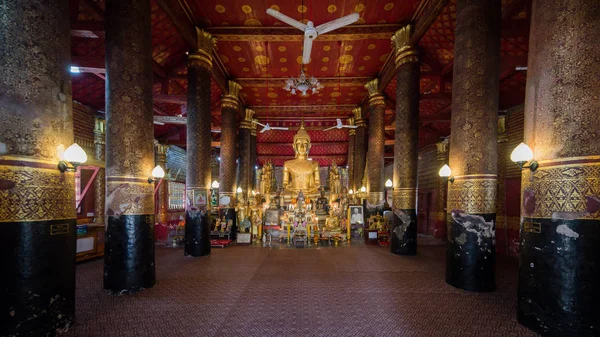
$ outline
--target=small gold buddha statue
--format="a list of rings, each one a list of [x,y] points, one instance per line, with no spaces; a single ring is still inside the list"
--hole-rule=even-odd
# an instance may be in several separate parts
[[[310,138],[302,122],[301,127],[293,139],[293,146],[295,153],[295,159],[291,160],[285,161],[283,167],[283,179],[282,183],[283,187],[288,194],[296,196],[301,190],[308,198],[318,196],[318,190],[320,186],[319,166],[318,162],[307,159],[310,147]]]

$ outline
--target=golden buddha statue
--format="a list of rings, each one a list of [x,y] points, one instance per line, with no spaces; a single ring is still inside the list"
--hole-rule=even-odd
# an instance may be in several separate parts
[[[335,216],[333,210],[331,210],[328,217],[326,219],[324,228],[326,232],[337,234],[341,233],[341,229],[339,217]]]
[[[305,196],[310,197],[318,196],[318,190],[320,186],[319,167],[318,162],[309,160],[307,158],[311,145],[310,138],[302,123],[301,127],[293,139],[293,146],[295,153],[295,159],[284,162],[283,171],[283,179],[282,186],[288,195],[296,196],[301,190]]]

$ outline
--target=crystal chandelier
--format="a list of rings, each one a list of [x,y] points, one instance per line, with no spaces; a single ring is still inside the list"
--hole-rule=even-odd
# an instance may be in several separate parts
[[[292,77],[287,80],[285,86],[282,88],[290,92],[295,95],[297,91],[301,92],[301,96],[307,96],[309,91],[310,92],[315,95],[323,86],[316,78],[312,76],[309,78],[306,76],[303,70],[301,70],[300,76],[297,78]]]

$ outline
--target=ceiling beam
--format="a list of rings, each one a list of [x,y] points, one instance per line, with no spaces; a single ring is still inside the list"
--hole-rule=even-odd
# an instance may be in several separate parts
[[[166,103],[177,104],[187,104],[187,96],[185,95],[172,95],[158,94],[154,94],[153,97],[154,102]]]
[[[312,105],[296,106],[298,105],[280,106],[276,105],[272,106],[249,106],[248,108],[255,110],[255,118],[269,118],[269,116],[276,118],[273,113],[275,112],[279,113],[286,112],[293,113],[301,119],[303,113],[307,115],[304,117],[310,118],[310,115],[314,113],[335,112],[344,112],[348,113],[348,117],[351,117],[351,113],[352,109],[358,107],[355,105],[349,104],[333,105]],[[335,119],[335,116],[331,117]]]
[[[234,41],[283,41],[287,42],[291,41],[300,42],[304,40],[304,34],[296,28],[287,26],[266,26],[262,27],[252,26],[231,26],[229,27],[220,26],[216,27],[206,27],[206,29],[221,42],[225,41],[229,42]],[[343,27],[335,30],[334,32],[319,36],[318,41],[351,41],[371,39],[389,39],[393,33],[402,27],[402,24],[372,24],[370,25],[352,25]]]
[[[280,159],[293,159],[296,157],[293,155],[263,155],[257,154],[257,157],[260,161],[261,157],[263,159],[269,159],[273,158]],[[339,154],[335,155],[310,155],[309,158],[317,159],[321,159],[342,158],[346,158],[348,154]]]
[[[413,33],[411,37],[411,45],[418,45],[420,40],[427,32],[433,23],[441,13],[442,11],[449,1],[450,0],[431,0],[429,1],[425,1],[425,7],[419,16],[413,20],[414,24],[414,28]]]
[[[71,24],[71,36],[75,37],[84,38],[104,38],[105,34],[104,33],[104,21],[72,21]]]
[[[311,142],[311,146],[333,146],[348,145],[348,141],[328,141],[324,142]],[[278,142],[260,142],[261,147],[263,146],[269,148],[280,146],[291,146],[291,144]]]
[[[181,147],[186,147],[186,140],[167,140],[160,142],[167,145],[173,145]],[[212,141],[211,142],[211,147],[214,148],[220,148],[220,142]]]
[[[418,45],[419,41],[426,33],[447,4],[449,0],[431,0],[429,1],[424,1],[424,7],[420,8],[419,7],[418,16],[411,21],[414,23],[414,29],[411,38],[411,45]],[[379,80],[379,90],[383,92],[395,74],[395,64],[394,60],[395,56],[395,52],[391,52],[378,76]]]
[[[158,4],[165,13],[188,46],[190,50],[194,51],[198,49],[196,34],[196,28],[190,13],[183,5],[181,1],[175,0],[157,0]],[[224,92],[228,91],[227,82],[228,75],[221,61],[215,51],[213,51],[213,55],[214,63],[211,69],[211,75],[215,81]],[[183,54],[181,58],[187,58],[187,55]]]

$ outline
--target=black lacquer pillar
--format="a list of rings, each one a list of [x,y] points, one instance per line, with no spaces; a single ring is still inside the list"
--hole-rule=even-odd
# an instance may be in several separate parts
[[[417,251],[417,216],[416,212],[417,200],[417,174],[418,152],[419,108],[419,101],[420,65],[417,51],[410,41],[413,26],[407,25],[399,30],[393,35],[392,39],[396,55],[395,61],[396,65],[396,107],[393,181],[394,185],[393,198],[393,228],[391,238],[391,251],[396,254],[403,255],[414,255]]]
[[[210,208],[211,168],[211,91],[210,87],[211,77],[210,70],[212,66],[212,53],[217,40],[208,32],[196,29],[198,49],[189,53],[188,62],[187,127],[186,147],[187,151],[186,196],[186,221],[184,254],[196,257],[210,254],[210,223],[206,213]]]
[[[154,187],[148,180],[154,167],[154,156],[153,133],[148,131],[153,129],[152,82],[153,78],[150,18],[150,1],[120,0],[106,0],[106,34],[106,208],[107,222],[104,273],[104,288],[115,294],[133,293],[155,285],[154,224],[155,220],[153,191]]]
[[[362,186],[362,183],[365,171],[366,163],[366,131],[367,125],[366,120],[363,116],[362,107],[353,108],[353,112],[356,125],[359,128],[356,128],[355,144],[354,153],[354,184],[353,188],[355,192],[359,191]]]
[[[600,336],[600,240],[600,99],[600,21],[600,2],[580,0],[545,1],[533,0],[524,120],[524,137],[540,167],[534,171],[523,169],[520,239],[518,304],[518,321],[545,336]]]
[[[384,157],[385,135],[385,101],[384,97],[379,90],[379,83],[378,79],[374,79],[364,84],[369,93],[369,125],[368,140],[367,165],[367,175],[368,179],[367,194],[367,206],[370,211],[379,210],[383,211],[384,203]]]
[[[27,2],[11,1],[2,3],[0,11],[0,223],[2,242],[0,246],[0,266],[3,274],[0,280],[0,336],[53,336],[58,332],[66,330],[72,323],[75,313],[75,250],[76,224],[74,174],[70,172],[61,173],[58,169],[59,151],[74,143],[71,86],[69,71],[70,57],[69,21],[69,1],[54,1],[32,0]]]
[[[237,223],[235,212],[235,208],[236,202],[235,198],[236,172],[236,162],[237,158],[236,151],[237,140],[236,136],[237,126],[237,115],[240,108],[239,97],[239,93],[242,87],[237,83],[233,81],[228,81],[229,91],[222,99],[221,119],[222,123],[221,128],[221,139],[219,177],[220,182],[219,191],[219,217],[225,216],[227,220],[232,220],[231,231],[232,235],[232,239],[236,239]]]
[[[447,248],[446,283],[465,290],[482,292],[495,290],[495,238],[497,171],[497,136],[499,69],[500,53],[500,0],[483,1],[477,0],[457,0],[457,9],[453,87],[451,132],[449,162],[455,181],[449,184],[447,202],[448,241]]]

